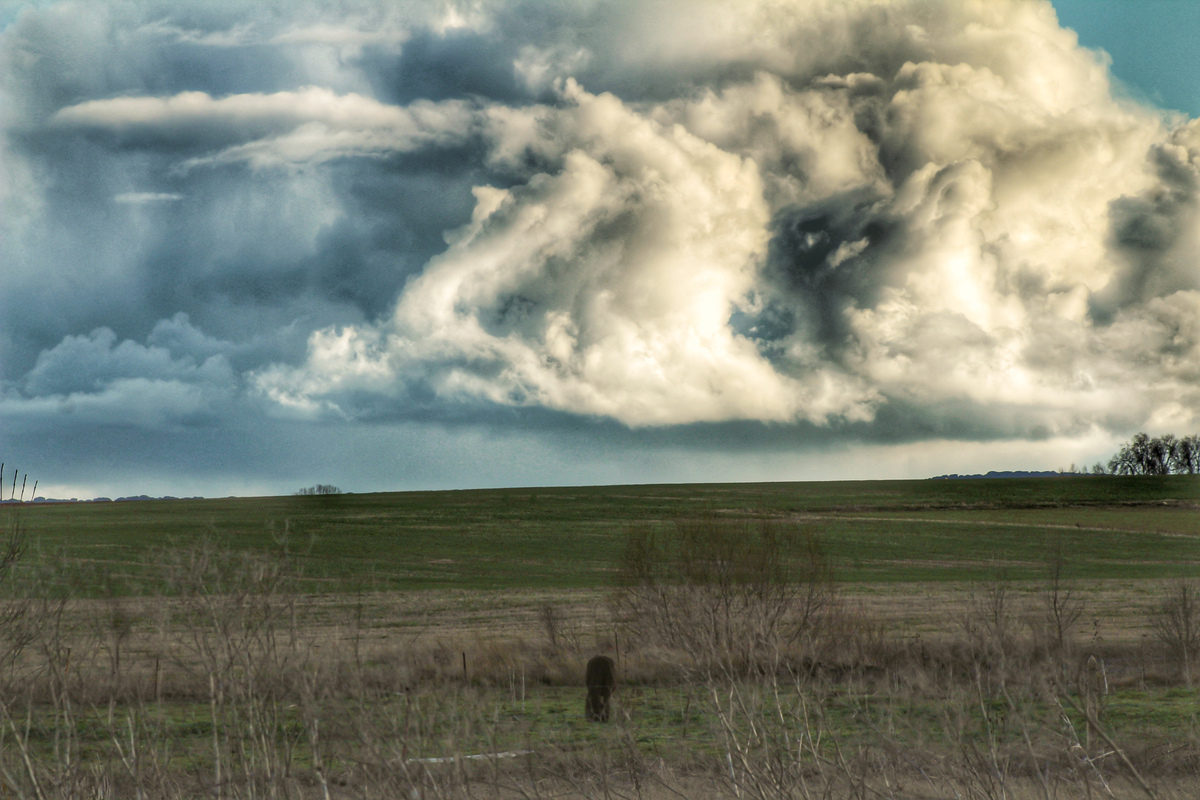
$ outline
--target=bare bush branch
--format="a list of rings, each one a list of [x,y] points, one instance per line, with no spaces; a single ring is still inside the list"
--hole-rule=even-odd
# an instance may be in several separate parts
[[[1149,622],[1152,634],[1157,641],[1164,646],[1190,686],[1192,669],[1200,653],[1200,584],[1193,580],[1179,580],[1171,586],[1166,596],[1151,615]]]
[[[620,572],[621,587],[616,598],[618,613],[633,633],[682,651],[696,664],[744,670],[778,658],[780,649],[813,634],[831,605],[834,589],[825,560],[814,536],[807,530],[773,520],[718,519],[714,514],[682,519],[666,530],[647,525],[633,527],[628,531]]]

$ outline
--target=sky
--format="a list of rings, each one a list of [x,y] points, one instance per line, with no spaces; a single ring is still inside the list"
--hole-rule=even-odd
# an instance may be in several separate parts
[[[1200,116],[1200,60],[1195,57],[1200,48],[1200,4],[1190,0],[1058,0],[1054,5],[1061,24],[1075,31],[1084,47],[1103,50],[1111,57],[1110,71],[1117,80],[1117,90],[1153,106],[1185,113],[1192,117]]]
[[[228,0],[0,2],[0,459],[37,479],[45,497],[285,494],[320,482],[355,491],[581,484],[908,478],[1014,469],[1063,469],[1106,460],[1134,431],[1195,433],[1200,404],[1200,60],[1194,57],[1200,3],[1010,0],[473,0],[232,2]]]

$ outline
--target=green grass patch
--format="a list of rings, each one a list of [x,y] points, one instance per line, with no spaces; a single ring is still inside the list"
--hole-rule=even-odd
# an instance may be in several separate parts
[[[149,591],[155,580],[155,552],[208,539],[222,547],[280,554],[286,552],[300,564],[312,589],[336,591],[429,589],[592,588],[610,585],[625,533],[632,524],[671,525],[675,519],[701,513],[727,517],[771,517],[813,530],[840,578],[862,582],[966,580],[1004,561],[1015,578],[1036,576],[1048,547],[1062,543],[1076,578],[1137,578],[1200,574],[1200,477],[1167,477],[845,482],[583,487],[74,504],[9,507],[0,513],[16,514],[29,534],[31,563],[61,556],[64,575],[86,594]]]

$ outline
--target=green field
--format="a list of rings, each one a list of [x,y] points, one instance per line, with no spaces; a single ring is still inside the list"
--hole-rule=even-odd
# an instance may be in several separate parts
[[[0,521],[23,533],[27,550],[5,582],[0,622],[0,795],[22,797],[345,797],[608,797],[1055,798],[1135,797],[1144,772],[1160,800],[1196,797],[1200,747],[1195,660],[1181,665],[1148,624],[1170,593],[1188,587],[1165,578],[1200,575],[1200,478],[1180,476],[586,487],[3,506]],[[675,642],[640,621],[670,618],[686,606],[658,605],[631,615],[609,602],[628,533],[690,521],[694,528],[751,535],[759,520],[812,532],[837,580],[829,603],[801,637],[777,638],[742,662],[735,637],[728,651]],[[616,656],[615,713],[607,726],[583,716],[584,664],[599,652]],[[1067,559],[1060,600],[1076,609],[1058,638],[1048,624],[1048,565],[1055,552]],[[740,585],[692,596],[696,609],[717,614],[745,596]],[[729,630],[753,632],[764,617],[741,605]]]
[[[160,551],[208,538],[221,547],[294,554],[314,588],[346,590],[599,588],[610,584],[625,534],[632,525],[672,525],[676,519],[702,514],[783,520],[807,528],[817,537],[838,578],[852,582],[953,581],[977,577],[1002,565],[1011,578],[1033,577],[1040,571],[1048,546],[1062,546],[1069,555],[1073,578],[1158,578],[1200,574],[1200,476],[1111,477],[588,487],[391,493],[328,496],[26,505],[18,510],[36,561],[61,556],[68,569],[98,572],[111,584],[134,593],[155,582],[153,564]]]

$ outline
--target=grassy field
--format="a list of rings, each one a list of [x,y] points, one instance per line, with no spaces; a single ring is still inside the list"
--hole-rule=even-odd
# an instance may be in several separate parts
[[[68,563],[102,573],[122,592],[139,592],[154,575],[146,569],[158,550],[207,538],[228,548],[281,552],[285,547],[303,562],[312,585],[338,591],[433,589],[582,589],[608,586],[625,534],[632,524],[670,525],[678,518],[706,513],[726,517],[769,517],[804,526],[817,536],[839,579],[857,582],[955,581],[976,578],[1003,562],[1013,579],[1036,575],[1049,544],[1068,548],[1075,578],[1158,578],[1200,574],[1200,477],[1176,476],[1159,478],[1091,478],[635,486],[392,493],[322,497],[246,498],[25,506],[19,512],[39,558],[63,553]]]
[[[1154,638],[1149,622],[1176,577],[1200,576],[1200,477],[1038,479],[567,488],[14,506],[0,508],[0,519],[25,530],[28,551],[3,585],[11,599],[0,603],[0,795],[20,797],[558,798],[990,798],[1195,797],[1200,753],[1200,687]],[[836,598],[802,638],[780,639],[736,665],[726,654],[683,649],[613,613],[617,562],[631,530],[676,531],[680,521],[700,518],[739,532],[763,520],[813,533],[833,573]],[[619,683],[612,725],[597,725],[583,719],[583,663],[599,651],[617,657]],[[1047,565],[1055,552],[1067,557],[1062,586],[1079,612],[1059,639],[1047,634]],[[737,586],[707,598],[718,605],[742,599]],[[734,626],[762,619],[741,611]]]

